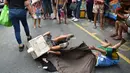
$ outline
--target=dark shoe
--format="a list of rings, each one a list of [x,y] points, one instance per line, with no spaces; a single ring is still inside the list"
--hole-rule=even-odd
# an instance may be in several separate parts
[[[117,34],[113,34],[109,37],[113,37],[117,36]]]
[[[30,41],[32,38],[32,36],[28,36],[30,37],[27,37],[27,41]]]
[[[19,52],[22,52],[24,49],[24,44],[23,46],[19,46]]]
[[[69,44],[69,42],[64,42],[66,43],[59,44],[61,48],[66,48]]]

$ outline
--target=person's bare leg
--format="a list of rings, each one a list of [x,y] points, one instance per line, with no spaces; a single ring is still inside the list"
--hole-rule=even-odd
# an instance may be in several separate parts
[[[51,49],[49,50],[56,51],[61,49],[61,47],[62,46],[59,45],[51,47]]]
[[[58,23],[59,24],[61,24],[61,17],[59,15],[58,20],[59,18]]]
[[[116,29],[114,34],[111,35],[111,37],[114,37],[118,35],[119,25],[119,21],[116,21],[115,24],[115,29]]]
[[[57,42],[65,39],[68,38],[74,37],[74,35],[70,34],[66,34],[68,35],[62,35],[53,39],[54,42]]]
[[[126,24],[120,24],[119,27],[118,36],[114,39],[117,40],[121,40],[122,39],[122,35],[123,31],[126,32],[128,32],[128,28]]]
[[[62,53],[59,51],[49,51],[49,53],[59,55]]]
[[[119,26],[118,36],[113,39],[117,40],[121,40],[122,38],[122,34],[123,30],[122,26]]]
[[[48,35],[48,36],[52,34],[48,31],[49,32],[46,32],[42,35],[44,36]]]
[[[39,17],[38,22],[38,27],[41,28],[40,21],[41,23],[41,19]]]
[[[96,26],[97,16],[99,14],[95,13],[94,13],[94,29],[95,29],[98,27]]]
[[[121,41],[113,46],[111,47],[114,49],[118,49],[121,45],[125,43],[126,41],[127,40],[123,39]]]
[[[103,13],[100,13],[100,27],[102,31],[104,27],[103,20]]]
[[[65,17],[65,24],[67,24],[67,15],[66,13],[64,19]]]
[[[36,19],[34,19],[34,28],[36,28]]]
[[[57,13],[56,6],[52,6],[54,7],[54,17],[55,15],[54,19],[56,19],[57,15]]]

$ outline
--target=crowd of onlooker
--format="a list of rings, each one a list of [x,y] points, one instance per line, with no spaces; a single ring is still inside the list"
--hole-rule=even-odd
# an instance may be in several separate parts
[[[53,19],[57,19],[59,24],[60,24],[62,19],[64,18],[65,22],[66,25],[67,23],[66,19],[68,18],[72,18],[72,21],[79,21],[80,17],[80,9],[83,1],[86,2],[86,10],[85,10],[87,14],[88,21],[93,22],[95,30],[97,28],[97,24],[96,23],[98,19],[97,19],[99,15],[100,25],[100,29],[103,30],[104,28],[104,17],[105,11],[109,10],[112,7],[109,4],[109,2],[112,0],[32,0],[32,3],[31,3],[34,8],[33,9],[35,13],[37,18],[39,19],[38,22],[39,20],[39,25],[37,26],[41,27],[40,24],[40,18],[42,17],[44,19]],[[130,25],[125,23],[126,21],[129,17],[129,6],[127,7],[125,7],[123,2],[121,1],[123,0],[120,0],[120,8],[116,8],[114,11],[115,14],[117,14],[117,18],[115,24],[116,29],[116,33],[110,36],[115,38],[114,39],[118,40],[122,38],[122,31],[128,32],[128,25]],[[39,16],[40,11],[37,10],[39,10],[38,6],[41,7],[41,13],[43,13],[42,16]],[[34,28],[36,28],[36,18],[34,21]],[[54,13],[54,17],[52,18],[51,15],[53,13]],[[35,1],[39,1],[40,2],[35,2]],[[71,6],[72,8],[69,7]],[[123,14],[122,12],[123,10]],[[124,15],[125,13],[125,17]],[[117,36],[116,38],[115,36]]]

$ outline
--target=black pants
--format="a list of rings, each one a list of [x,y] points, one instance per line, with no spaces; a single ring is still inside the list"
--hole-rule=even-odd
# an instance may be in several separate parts
[[[93,11],[93,3],[87,3],[87,13],[88,19],[93,21],[94,19],[94,15],[92,11]]]
[[[68,18],[71,18],[72,16],[72,11],[69,7],[72,2],[71,0],[68,0],[67,7],[67,14]]]

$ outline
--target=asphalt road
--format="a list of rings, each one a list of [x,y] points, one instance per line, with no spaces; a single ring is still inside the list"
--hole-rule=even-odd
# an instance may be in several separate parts
[[[18,50],[18,46],[16,41],[14,35],[13,27],[8,28],[1,26],[0,27],[0,60],[0,73],[50,73],[44,70],[43,71],[41,64],[37,62],[34,60],[33,59],[30,54],[27,53],[27,49],[25,47],[25,49],[23,52],[19,52]],[[70,21],[68,21],[68,25],[64,24],[58,25],[56,21],[54,20],[42,20],[41,22],[42,28],[38,28],[34,29],[33,26],[33,20],[30,18],[28,18],[29,28],[30,26],[30,31],[32,36],[35,37],[46,32],[47,31],[51,31],[53,37],[59,36],[58,35],[70,33],[74,34],[74,35],[79,38],[75,38],[78,39],[85,41],[88,45],[92,45],[96,46],[100,44],[100,42],[94,38],[89,34],[84,31],[80,28],[75,25],[78,24],[83,27],[90,32],[92,32],[92,34],[99,34],[97,35],[100,39],[104,39],[106,35],[101,35],[104,33],[99,33],[99,31],[102,32],[98,29],[94,29],[93,31],[91,23],[88,22],[84,20],[81,20],[80,23],[74,23]],[[130,71],[130,64],[125,61],[125,60],[121,58],[120,63],[118,65],[110,67],[100,68],[96,68],[96,73],[129,73]],[[27,44],[27,42],[26,38],[25,33],[22,26],[21,27],[21,32],[22,40],[24,44]],[[101,37],[99,36],[100,34],[101,36]],[[87,24],[89,25],[86,25]]]

